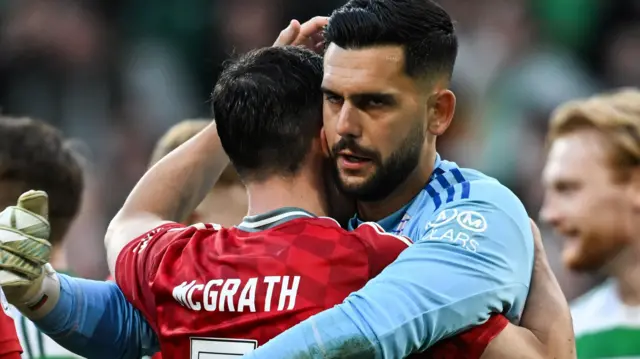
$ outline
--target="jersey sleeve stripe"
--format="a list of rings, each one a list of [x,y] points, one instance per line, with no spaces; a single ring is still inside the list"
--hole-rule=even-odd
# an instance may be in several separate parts
[[[460,199],[468,199],[470,196],[470,182],[466,180],[461,171],[457,168],[453,168],[448,171],[445,171],[440,168],[436,168],[433,173],[433,177],[425,189],[434,202],[435,210],[439,209],[443,202],[442,190],[447,192],[445,203],[451,203],[455,198],[456,193],[460,193]],[[461,186],[461,191],[456,188],[459,183]],[[440,190],[436,190],[438,184],[441,188]]]
[[[437,176],[436,179],[443,189],[448,188],[451,186],[451,185],[444,176],[445,175],[441,174]]]
[[[440,207],[441,203],[441,199],[440,199],[439,195],[431,185],[432,184],[429,184],[425,187],[427,192],[433,200],[436,209]]]
[[[461,199],[468,199],[470,196],[470,191],[471,183],[467,181],[463,182],[462,183],[462,192]]]
[[[451,186],[447,188],[447,198],[446,203],[450,203],[451,202],[454,200],[455,191],[455,187],[453,186]]]
[[[466,182],[466,180],[459,169],[457,168],[452,168],[451,171],[457,183],[461,183]]]

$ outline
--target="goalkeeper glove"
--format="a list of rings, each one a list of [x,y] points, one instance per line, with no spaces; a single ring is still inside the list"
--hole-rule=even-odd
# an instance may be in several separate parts
[[[44,315],[43,309],[51,309],[57,301],[59,294],[59,283],[54,270],[48,263],[51,253],[51,245],[48,241],[50,233],[50,226],[48,220],[48,195],[42,191],[28,191],[19,197],[17,205],[8,207],[0,213],[0,284],[9,302],[17,307],[26,315],[30,317],[39,317],[38,312]]]

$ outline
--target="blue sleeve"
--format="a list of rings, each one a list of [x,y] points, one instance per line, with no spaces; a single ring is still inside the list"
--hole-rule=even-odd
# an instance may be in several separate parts
[[[84,357],[99,359],[103,358],[138,359],[145,355],[151,355],[158,351],[158,346],[155,334],[150,326],[141,315],[126,299],[116,284],[112,282],[87,280],[58,274],[61,286],[61,291],[59,301],[51,312],[41,319],[33,321],[43,332],[67,349]]]
[[[528,292],[533,263],[533,239],[527,214],[519,200],[507,189],[496,183],[478,189],[482,195],[447,203],[434,212],[420,219],[412,233],[418,240],[381,273],[360,290],[350,295],[343,303],[310,318],[280,335],[247,356],[251,358],[402,358],[412,353],[423,351],[438,341],[486,321],[491,313],[504,313],[514,322],[518,321]]]

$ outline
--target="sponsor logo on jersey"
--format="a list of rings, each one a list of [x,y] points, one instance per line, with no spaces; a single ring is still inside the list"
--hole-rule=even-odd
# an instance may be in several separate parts
[[[182,306],[194,311],[212,311],[242,312],[247,311],[252,312],[261,311],[268,312],[273,310],[280,311],[294,309],[300,281],[300,276],[267,276],[260,278],[256,277],[243,280],[237,278],[219,279],[214,279],[204,283],[199,283],[195,280],[189,282],[185,281],[173,289],[172,294],[175,300]],[[264,297],[256,301],[256,292],[265,293]],[[276,303],[278,307],[271,306]],[[260,303],[259,308],[256,302]],[[257,288],[261,286],[265,288]]]
[[[474,211],[463,211],[456,217],[457,221],[461,227],[470,231],[477,232],[485,232],[488,226],[487,222],[483,216],[479,213]]]
[[[456,219],[458,215],[458,209],[446,209],[440,212],[439,212],[435,219],[427,223],[427,227],[426,229],[439,227],[449,223]]]

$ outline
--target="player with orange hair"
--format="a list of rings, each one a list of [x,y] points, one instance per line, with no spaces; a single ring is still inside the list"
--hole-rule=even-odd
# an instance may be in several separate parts
[[[572,313],[579,358],[624,357],[640,357],[640,318],[640,283],[637,279],[640,271],[640,250],[638,232],[638,214],[640,210],[640,90],[628,88],[562,104],[552,115],[548,136],[549,152],[544,173],[545,199],[541,214],[564,239],[563,259],[566,266],[575,271],[605,273],[609,279],[573,303]]]

